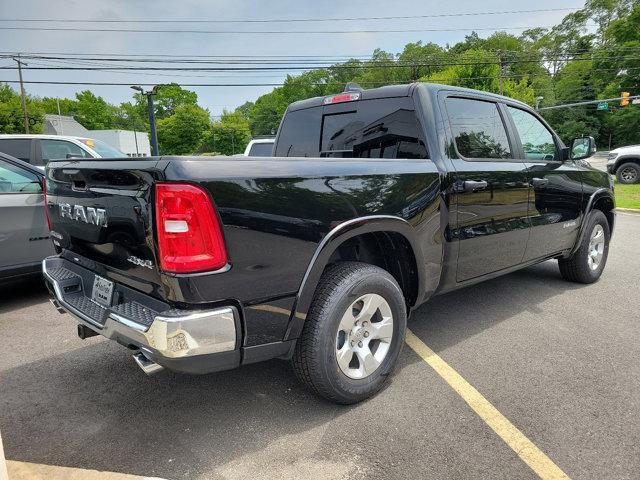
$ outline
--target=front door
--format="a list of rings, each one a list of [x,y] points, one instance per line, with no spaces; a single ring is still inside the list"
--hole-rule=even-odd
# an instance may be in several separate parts
[[[44,209],[44,196],[37,176],[31,172],[0,159],[0,226],[0,270],[14,268],[40,262],[45,257],[53,254],[53,246],[50,240]]]
[[[575,243],[581,222],[582,188],[582,175],[579,165],[572,160],[563,160],[560,144],[550,130],[536,115],[524,109],[508,105],[507,110],[516,132],[518,158],[522,159],[527,164],[527,175],[530,188],[529,216],[531,223],[531,233],[525,256],[525,261],[539,259],[571,248]]]
[[[528,203],[528,188],[526,166],[523,161],[514,159],[514,149],[509,139],[508,131],[504,121],[504,106],[486,99],[447,97],[445,103],[452,138],[450,154],[454,170],[452,181],[453,200],[457,208],[457,224],[452,233],[459,243],[456,281],[461,282],[514,266],[522,262],[529,234]]]

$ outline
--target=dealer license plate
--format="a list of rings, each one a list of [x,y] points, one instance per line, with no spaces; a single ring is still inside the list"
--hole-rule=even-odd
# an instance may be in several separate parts
[[[114,283],[102,277],[96,275],[94,280],[92,294],[92,300],[102,306],[106,307],[110,307],[111,305]]]

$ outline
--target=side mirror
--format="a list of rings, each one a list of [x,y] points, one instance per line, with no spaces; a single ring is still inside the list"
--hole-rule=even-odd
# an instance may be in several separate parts
[[[570,158],[574,160],[579,160],[588,158],[595,154],[597,150],[595,140],[592,136],[587,136],[583,137],[574,138],[571,143],[570,152]]]

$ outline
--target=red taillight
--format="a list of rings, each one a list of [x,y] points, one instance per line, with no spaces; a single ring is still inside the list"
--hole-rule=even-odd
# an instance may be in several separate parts
[[[351,92],[349,93],[344,93],[324,98],[323,102],[325,105],[346,102],[360,100],[360,92]]]
[[[226,265],[227,261],[226,251],[219,223],[211,201],[205,191],[198,187],[187,184],[157,184],[155,188],[156,225],[161,267],[163,271],[178,273],[198,272],[218,269]]]
[[[49,214],[49,209],[47,200],[46,185],[46,179],[43,179],[42,188],[43,188],[44,204],[44,208],[46,220],[47,220],[48,230],[51,231],[51,220]]]

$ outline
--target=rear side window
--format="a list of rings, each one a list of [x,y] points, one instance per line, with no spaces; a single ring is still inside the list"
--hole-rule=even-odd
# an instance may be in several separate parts
[[[490,158],[501,159],[512,158],[511,151],[506,130],[496,104],[492,102],[460,98],[450,98],[446,98],[446,107],[453,136],[458,153],[467,159],[486,159]]]
[[[30,162],[31,143],[31,139],[0,139],[0,151],[7,154],[24,161]]]
[[[43,139],[41,142],[42,160],[46,163],[50,160],[57,160],[71,158],[90,158],[90,154],[77,145],[68,141],[62,140]]]
[[[37,193],[41,192],[41,187],[39,179],[36,175],[29,171],[2,160],[0,160],[0,194],[15,193]]]
[[[313,156],[353,158],[402,158],[417,159],[428,158],[428,152],[423,138],[421,126],[416,116],[412,100],[406,97],[375,100],[364,100],[336,106],[318,107],[288,113],[280,131],[275,156]]]

